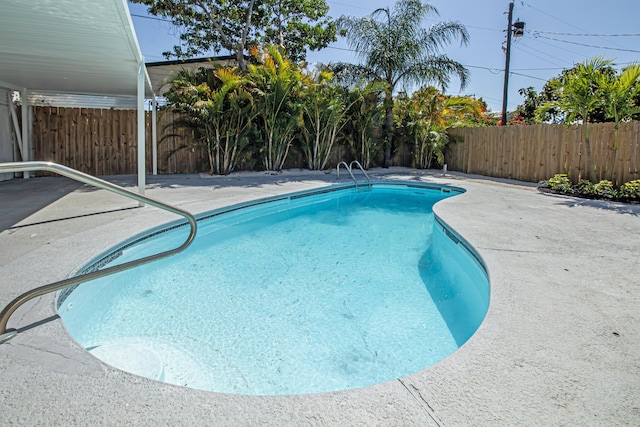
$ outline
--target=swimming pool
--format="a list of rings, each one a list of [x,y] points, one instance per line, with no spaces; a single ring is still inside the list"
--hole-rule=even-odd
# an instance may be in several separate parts
[[[110,365],[152,379],[211,391],[260,395],[312,393],[368,386],[415,372],[441,360],[462,345],[480,325],[488,307],[489,293],[488,280],[479,257],[463,240],[432,215],[432,205],[463,190],[411,183],[375,182],[370,191],[357,191],[351,186],[337,186],[242,204],[201,215],[197,239],[187,251],[164,261],[87,283],[59,296],[59,313],[75,341]],[[188,231],[174,224],[131,239],[91,262],[84,270],[95,269],[147,255],[180,242]]]

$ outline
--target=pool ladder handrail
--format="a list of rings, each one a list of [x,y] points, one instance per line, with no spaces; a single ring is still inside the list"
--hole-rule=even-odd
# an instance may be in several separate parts
[[[0,163],[0,173],[39,171],[46,171],[55,173],[95,187],[109,191],[137,201],[142,204],[148,204],[181,216],[187,219],[190,226],[190,231],[186,240],[179,247],[114,266],[72,277],[30,290],[20,295],[10,302],[0,313],[0,344],[12,339],[19,332],[15,329],[6,330],[6,327],[9,319],[16,310],[25,303],[34,298],[76,285],[82,282],[99,278],[136,267],[156,260],[174,255],[186,249],[194,240],[197,230],[197,223],[195,217],[189,212],[126,189],[117,185],[62,165],[51,162],[36,161],[24,162]]]
[[[371,189],[371,182],[369,177],[362,166],[359,161],[355,160],[348,164],[344,161],[339,162],[336,168],[336,175],[337,175],[336,179],[339,179],[340,175],[340,166],[343,165],[348,172],[350,176],[353,180],[355,184],[356,191],[358,191],[358,182],[353,174],[352,169],[353,164],[355,163],[365,176],[367,180],[367,184]]]

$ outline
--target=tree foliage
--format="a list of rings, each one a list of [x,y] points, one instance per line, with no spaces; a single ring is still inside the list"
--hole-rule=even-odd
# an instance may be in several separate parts
[[[193,136],[194,145],[201,145],[205,147],[208,154],[211,174],[228,174],[234,170],[238,160],[249,143],[249,136],[256,114],[252,95],[247,91],[245,79],[236,73],[235,69],[222,68],[214,69],[201,68],[196,72],[181,70],[170,79],[171,88],[165,95],[172,110],[183,114],[174,123],[178,128],[190,132]]]
[[[247,77],[251,84],[261,125],[260,129],[264,144],[262,150],[265,169],[278,171],[282,169],[294,140],[302,112],[303,74],[297,66],[283,56],[277,46],[272,45],[262,49],[254,48],[252,54],[257,64],[250,64]]]
[[[486,111],[486,105],[481,101],[471,97],[449,96],[443,94],[436,88],[432,86],[422,88],[409,96],[404,93],[399,94],[395,108],[396,112],[396,126],[402,133],[407,142],[413,146],[414,166],[418,168],[430,168],[435,160],[441,166],[444,162],[444,153],[449,140],[446,130],[451,127],[474,125],[481,121]]]
[[[217,52],[225,50],[234,53],[240,70],[247,70],[245,55],[250,47],[268,44],[275,42],[295,60],[305,60],[307,48],[317,50],[325,47],[337,38],[335,24],[326,16],[329,9],[325,0],[244,0],[226,1],[204,0],[131,0],[132,2],[146,5],[150,14],[168,18],[184,31],[179,35],[184,45],[175,46],[171,52],[164,52],[167,57],[187,58],[213,50]]]
[[[386,136],[384,166],[389,166],[393,135],[393,95],[398,84],[416,85],[428,83],[436,84],[444,89],[449,85],[452,76],[458,77],[463,88],[468,77],[468,72],[464,67],[441,52],[442,48],[456,40],[465,45],[468,41],[468,34],[464,26],[457,22],[444,22],[432,25],[429,29],[422,28],[421,24],[428,15],[438,15],[437,8],[420,0],[399,0],[392,10],[385,8],[376,10],[370,17],[358,18],[351,16],[342,16],[338,21],[338,29],[345,35],[350,48],[356,51],[360,64],[337,63],[331,66],[338,77],[346,81],[381,81],[387,84],[384,100]]]
[[[526,105],[536,104],[536,121],[571,124],[578,123],[582,125],[587,165],[587,177],[592,182],[596,181],[596,168],[592,157],[588,123],[611,121],[615,123],[614,139],[611,145],[614,159],[617,148],[618,130],[620,121],[627,120],[640,113],[638,102],[640,98],[640,66],[633,65],[617,73],[612,65],[612,61],[598,57],[594,57],[562,72],[559,76],[549,80],[545,85],[541,94],[537,94],[532,90],[523,90],[526,96],[524,108],[527,112]]]

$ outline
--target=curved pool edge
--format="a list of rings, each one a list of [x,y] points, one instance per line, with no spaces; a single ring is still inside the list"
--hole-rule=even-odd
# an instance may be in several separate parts
[[[251,200],[226,206],[197,214],[197,220],[202,221],[245,209],[282,202],[287,202],[330,193],[355,190],[352,194],[372,191],[361,184],[359,189],[353,184],[339,184]],[[185,222],[175,220],[139,233],[110,248],[77,270],[76,274],[82,274],[88,271],[93,271],[118,258],[128,248],[137,244],[187,225]],[[426,194],[440,193],[444,198],[439,200],[436,204],[450,197],[462,194],[467,191],[460,187],[443,184],[437,184],[396,180],[376,180],[371,182],[371,186],[382,190],[389,187],[407,189],[417,189],[430,191]],[[462,248],[467,257],[481,269],[486,281],[486,292],[488,301],[489,289],[489,282],[485,265],[473,247],[439,217],[433,213],[433,226],[435,231],[436,227],[444,231],[445,239],[453,243],[455,247]],[[59,293],[56,305],[59,309],[67,297],[73,292],[74,287],[67,291]],[[486,313],[486,307],[480,319],[468,337],[472,336],[480,325]],[[317,391],[301,392],[297,394],[309,394],[334,392],[331,390]],[[465,338],[458,343],[458,348],[469,339]],[[371,386],[365,385],[344,389],[361,388]],[[282,205],[276,205],[275,211],[280,211]],[[226,392],[213,390],[210,392],[221,393]],[[455,333],[456,341],[460,339]],[[137,375],[133,370],[128,372]],[[441,359],[434,363],[439,363]],[[334,390],[338,392],[343,390]]]
[[[611,309],[609,296],[595,300],[589,294],[603,295],[591,285],[602,283],[616,284],[622,293],[637,291],[631,286],[640,275],[640,267],[635,260],[640,247],[637,242],[619,241],[620,230],[636,229],[640,211],[634,206],[619,207],[606,203],[583,206],[570,199],[537,195],[528,184],[497,185],[462,174],[440,179],[440,174],[424,175],[422,171],[390,171],[393,175],[447,182],[464,186],[469,192],[437,213],[465,235],[478,250],[491,272],[492,294],[488,316],[472,340],[444,361],[407,378],[366,388],[331,394],[263,398],[202,392],[135,377],[104,365],[75,345],[55,316],[53,296],[43,297],[19,316],[24,329],[12,343],[0,346],[0,380],[7,393],[0,393],[0,424],[138,424],[165,423],[201,425],[214,419],[242,425],[346,425],[361,424],[442,425],[506,425],[563,424],[588,425],[599,419],[618,425],[638,425],[640,418],[630,390],[638,390],[637,355],[629,340],[637,343],[640,327],[634,298],[622,299],[607,320],[601,314]],[[31,245],[31,253],[7,252],[5,271],[16,270],[14,282],[7,282],[5,295],[22,292],[29,285],[42,279],[42,271],[30,267],[48,262],[45,277],[62,278],[86,260],[86,252],[78,249],[89,234],[66,228],[62,222],[49,234],[61,242],[45,249],[65,250],[65,258],[54,264],[36,237],[29,239],[35,226],[0,235],[5,248],[11,248],[21,238]],[[81,224],[105,224],[98,232],[107,242],[123,240],[113,235],[123,226],[135,234],[143,221],[136,221],[137,212],[127,212],[124,224],[108,225],[99,217],[81,219]],[[189,192],[193,179],[159,175],[158,181],[183,184],[184,195],[170,199],[190,203]],[[239,188],[248,197],[258,197],[260,193],[300,188],[296,183],[256,189]],[[39,218],[54,219],[75,214],[73,209],[56,210],[43,208]],[[586,269],[583,257],[557,257],[558,251],[572,252],[576,248],[590,258]],[[607,326],[627,317],[628,321],[616,338]],[[607,358],[617,363],[605,366],[598,363],[603,343],[608,343]],[[600,233],[575,233],[575,229],[590,230],[594,221],[600,221]],[[611,264],[606,248],[615,243],[618,261]],[[175,190],[166,186],[148,192],[163,197]],[[581,327],[565,331],[558,328],[579,318]],[[111,206],[99,194],[85,195]],[[545,309],[549,294],[556,295],[549,309]],[[536,309],[522,318],[521,308]],[[202,184],[196,183],[191,190],[202,193]],[[565,227],[567,215],[571,217],[571,227]],[[556,273],[561,286],[549,274]],[[316,181],[309,186],[327,185]],[[539,268],[545,264],[548,274]]]

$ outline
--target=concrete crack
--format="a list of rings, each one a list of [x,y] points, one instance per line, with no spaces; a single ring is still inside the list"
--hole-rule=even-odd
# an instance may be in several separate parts
[[[82,361],[74,357],[70,357],[61,353],[45,349],[32,346],[27,344],[21,343],[12,342],[11,345],[13,345],[25,347],[37,352],[46,353],[54,356],[58,356],[64,359],[69,361],[76,362],[84,366],[90,366],[89,364]]]
[[[419,404],[419,405],[427,414],[439,427],[443,427],[444,423],[436,416],[433,408],[420,392],[415,386],[411,385],[411,390],[399,377],[398,381]]]

